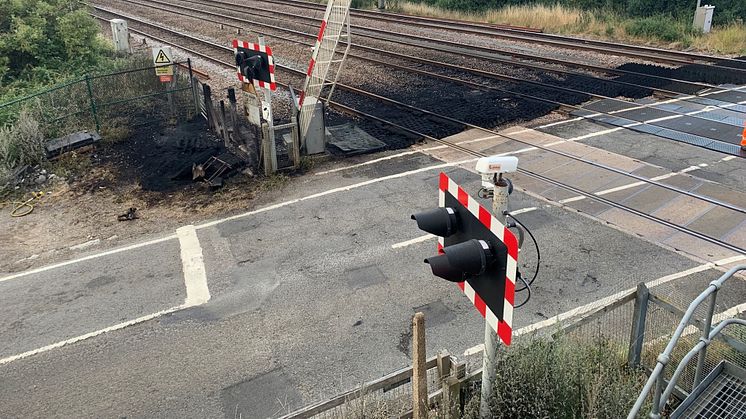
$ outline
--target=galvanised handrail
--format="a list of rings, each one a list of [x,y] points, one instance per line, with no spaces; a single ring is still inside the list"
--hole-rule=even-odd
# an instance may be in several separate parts
[[[628,419],[634,419],[643,405],[645,399],[655,384],[652,410],[649,417],[656,419],[660,417],[661,399],[664,379],[662,375],[664,370],[670,359],[671,354],[693,316],[696,309],[706,298],[711,297],[708,313],[702,333],[702,339],[710,339],[712,320],[718,291],[722,286],[724,282],[738,272],[746,269],[746,265],[739,265],[729,270],[719,278],[711,282],[706,290],[701,293],[689,306],[668,344],[663,352],[658,356],[656,365],[637,400],[627,416]],[[694,387],[698,384],[700,380],[706,354],[707,345],[704,345],[697,350],[699,357],[695,377]],[[669,387],[675,384],[672,378]],[[723,328],[715,328],[718,333]]]
[[[669,383],[662,395],[658,409],[661,410],[673,391],[676,383],[679,377],[694,356],[710,344],[715,337],[720,334],[725,327],[731,324],[738,324],[746,326],[746,320],[740,319],[727,319],[717,324],[707,339],[701,338],[697,344],[683,357],[677,368],[669,381]]]

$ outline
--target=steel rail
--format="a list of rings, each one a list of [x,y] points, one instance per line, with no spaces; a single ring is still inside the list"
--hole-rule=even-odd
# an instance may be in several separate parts
[[[621,49],[629,51],[633,54],[626,56],[640,57],[644,56],[640,52],[652,54],[647,56],[655,60],[659,59],[666,60],[660,55],[667,55],[678,58],[678,62],[685,63],[695,63],[699,61],[714,62],[728,61],[746,64],[746,60],[729,57],[720,57],[709,54],[696,53],[644,46],[567,36],[541,32],[538,28],[526,28],[508,25],[494,25],[487,23],[412,15],[408,14],[358,9],[351,9],[351,15],[361,17],[368,17],[377,20],[411,24],[418,26],[452,30],[480,35],[493,35],[507,38],[523,40],[528,42],[537,40],[551,44],[555,40],[558,45],[573,49],[582,49],[600,52],[607,52],[611,49],[617,51]],[[317,3],[294,0],[261,0],[262,2],[285,5],[290,5],[302,8],[322,10]]]
[[[517,61],[500,58],[499,55],[507,55],[529,61],[540,61],[572,68],[585,69],[599,72],[648,78],[692,86],[701,89],[719,89],[716,93],[733,91],[740,92],[737,88],[725,88],[708,83],[683,80],[626,70],[622,70],[585,63],[580,63],[547,57],[524,54],[518,52],[471,45],[465,45],[446,40],[435,39],[408,34],[393,34],[387,31],[355,25],[356,28],[377,33],[377,37],[353,31],[356,35],[378,41],[386,41],[412,47],[453,54],[510,65],[556,73],[592,78],[616,84],[642,89],[650,90],[663,95],[674,96],[688,93],[611,79],[602,79],[592,75],[555,68],[543,66],[522,61]],[[292,18],[290,19],[277,19],[274,15],[283,13],[250,6],[242,7],[238,9],[209,5],[213,7],[222,10],[294,23],[293,19],[301,19],[309,21],[308,26],[313,26],[319,22],[313,18],[284,13]],[[222,17],[271,28],[277,30],[315,38],[315,35],[228,15],[220,15]],[[205,11],[155,0],[150,1],[188,10],[196,10],[201,13],[210,14],[213,12]],[[272,15],[250,14],[246,9],[259,9],[267,12]],[[436,42],[449,46],[448,51],[428,44],[432,42]],[[235,7],[237,4],[217,0],[211,2]],[[196,0],[180,0],[189,3],[201,5],[207,4]],[[480,54],[463,50],[464,48],[474,50],[488,55]],[[410,37],[424,43],[409,41]],[[727,67],[725,69],[740,71],[740,69]],[[695,93],[690,95],[696,97],[701,97]],[[408,39],[395,39],[401,36]],[[359,43],[353,45],[363,47]],[[722,101],[728,103],[734,102]]]
[[[244,5],[220,0],[210,0],[207,2],[203,1],[183,0],[209,7],[211,3],[222,4],[240,8],[246,12],[246,9],[260,10],[271,14],[273,16],[264,16],[276,19],[275,15],[287,16],[293,19],[300,19],[312,21],[311,25],[318,24],[317,19],[287,12],[283,12],[276,10],[268,9],[257,6],[245,4]],[[665,62],[671,64],[694,64],[691,60],[667,60],[657,59],[641,54],[625,53],[621,52],[617,55],[628,56],[636,58],[651,59],[652,61]],[[731,67],[714,64],[705,64],[710,67],[725,71],[746,72],[746,68]],[[558,42],[555,46],[573,49],[581,49],[577,43]],[[612,46],[601,49],[595,47],[593,50],[607,54],[611,53],[615,55],[616,51]],[[366,30],[375,31],[382,33],[388,33],[388,31],[382,31],[374,28],[357,25],[351,25],[354,27]],[[402,36],[410,37],[415,36],[411,34],[402,34]],[[447,42],[444,40],[438,40],[438,42]],[[543,43],[554,44],[551,42],[545,42]],[[531,42],[536,40],[527,40]]]
[[[615,117],[629,121],[633,124],[663,128],[674,132],[685,133],[676,129],[655,124],[655,118],[651,121],[639,121],[618,116],[618,114],[641,108],[661,111],[683,117],[687,116],[709,122],[718,122],[691,112],[681,112],[674,110],[661,110],[654,105],[634,103],[608,96],[571,88],[553,85],[526,79],[479,70],[460,66],[373,48],[353,43],[355,48],[381,55],[385,55],[430,65],[442,67],[458,71],[466,71],[482,77],[517,83],[526,83],[553,90],[588,96],[634,106],[630,108],[607,112],[601,111],[590,111],[576,105],[496,87],[464,80],[427,71],[382,61],[354,53],[348,53],[351,57],[367,61],[379,65],[453,82],[482,90],[497,91],[531,100],[547,103],[564,108],[570,108],[575,110],[593,112],[590,116],[578,116],[583,119],[594,121],[596,116],[603,115]],[[186,16],[200,19],[218,24],[224,24],[223,22],[144,3],[134,0],[130,0],[129,3]],[[213,16],[230,19],[247,24],[254,24],[254,22],[241,18],[179,6],[179,8]],[[275,27],[271,25],[261,24],[268,27],[315,39],[315,36],[307,33]],[[267,36],[308,46],[312,46],[290,38],[264,33]],[[716,138],[705,137],[710,140],[720,143],[731,145]],[[147,0],[159,4],[168,4],[155,0]],[[740,157],[740,153],[724,153]],[[107,10],[98,6],[93,6],[101,10]],[[239,26],[228,25],[240,29]],[[729,108],[725,104],[722,109]]]
[[[518,171],[534,178],[570,191],[605,204],[615,208],[623,210],[711,243],[742,254],[746,254],[745,249],[710,236],[610,200],[589,192],[519,167]],[[587,160],[561,152],[519,140],[486,128],[481,127],[398,102],[394,100],[387,98],[349,86],[339,84],[340,88],[402,107],[409,108],[435,116],[441,119],[459,123],[497,136],[525,144],[570,158],[596,167],[605,168],[605,165]],[[479,157],[488,156],[481,152],[464,147],[445,140],[439,139],[406,127],[391,123],[381,118],[356,110],[337,102],[329,101],[332,107],[341,111],[346,110],[358,116],[365,117],[389,125],[419,137],[438,142],[468,154]],[[174,34],[175,36],[201,42],[207,45],[228,51],[232,53],[233,49],[213,42],[204,40],[169,29],[160,27],[142,20],[140,23]],[[134,28],[133,32],[158,41],[171,44],[175,47],[206,58],[208,54],[200,53],[190,48],[184,48],[162,38],[152,36]],[[226,62],[210,56],[209,61],[221,64],[231,69],[235,68],[235,64]],[[681,190],[681,194],[707,201],[717,201]],[[277,66],[289,71],[304,75],[303,71],[284,66]],[[628,176],[632,174],[611,167],[611,171],[618,170],[620,174]],[[641,178],[644,182],[654,184],[651,179]],[[733,209],[738,212],[746,213],[746,209]],[[116,12],[107,12],[114,15],[126,16]],[[92,15],[101,20],[107,20],[99,16]],[[723,203],[727,209],[730,204]],[[665,188],[674,188],[661,184]]]

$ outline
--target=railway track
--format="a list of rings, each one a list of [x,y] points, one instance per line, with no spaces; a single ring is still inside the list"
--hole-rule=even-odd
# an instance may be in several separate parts
[[[581,118],[592,120],[600,115],[618,117],[623,112],[629,111],[629,102],[607,95],[594,92],[590,89],[581,90],[582,86],[559,86],[515,76],[470,68],[445,62],[415,57],[391,51],[372,48],[364,45],[354,44],[354,50],[381,57],[384,59],[378,59],[352,52],[350,57],[378,65],[466,86],[470,88],[485,91],[498,92],[568,110],[584,111],[578,104],[591,99],[602,99],[618,104],[622,109],[606,112],[600,111],[587,115],[580,115]],[[308,43],[301,39],[315,40],[315,35],[232,16],[162,2],[158,0],[141,1],[133,0],[128,3],[198,19],[224,26],[229,21],[238,22],[244,25],[243,29],[261,27],[290,34],[290,37],[266,32],[262,34],[278,39],[311,47],[313,42]],[[684,117],[719,123],[720,121],[707,113],[687,112],[668,110],[663,121]],[[530,93],[524,93],[516,90],[515,86],[494,85],[496,80],[521,85],[529,85],[540,90]],[[625,123],[661,128],[654,119],[649,121],[629,120]],[[715,104],[716,107],[746,112],[746,107],[739,104]],[[614,83],[614,80],[596,79],[574,72],[574,76],[586,77],[589,84],[600,83]],[[555,98],[547,98],[543,93],[549,90],[556,92],[561,92],[563,100]],[[717,88],[694,98],[700,98],[729,90]],[[634,109],[649,109],[654,112],[661,112],[653,105],[635,105]],[[419,67],[396,64],[408,61],[416,63]],[[648,87],[631,84],[634,88],[645,89]],[[673,96],[679,92],[663,90]],[[100,10],[105,11],[110,10],[99,6],[93,6]],[[463,73],[467,73],[471,76],[465,80]],[[715,87],[703,83],[702,87]],[[678,131],[663,126],[674,133]],[[736,149],[732,154],[741,155]],[[387,60],[383,57],[391,57],[395,60]],[[577,98],[574,102],[565,98]],[[676,101],[687,101],[685,97]],[[234,28],[243,28],[234,24]],[[558,71],[553,68],[546,71]],[[710,140],[718,141],[717,137]],[[172,7],[161,7],[165,5]]]
[[[507,25],[500,25],[439,18],[435,18],[388,12],[357,9],[351,9],[351,16],[363,19],[405,24],[426,28],[445,29],[458,32],[484,36],[490,36],[526,42],[540,42],[549,45],[571,49],[591,51],[646,59],[650,61],[673,64],[714,63],[730,63],[746,70],[746,60],[715,56],[706,54],[670,50],[666,49],[581,38],[544,33],[536,28],[529,28]],[[300,0],[262,0],[263,3],[291,6],[318,11],[323,11],[325,7],[317,3]]]
[[[561,66],[565,68],[582,69],[586,71],[626,76],[635,82],[609,81],[634,88],[646,88],[663,95],[691,94],[702,89],[714,88],[712,84],[661,76],[634,71],[618,69],[565,59],[548,57],[543,55],[522,53],[509,49],[458,43],[448,40],[411,34],[393,33],[367,26],[354,25],[352,34],[373,41],[385,41],[438,53],[451,53],[457,57],[465,57],[513,66],[578,76],[584,74],[546,66],[539,66],[536,62]],[[180,1],[202,7],[202,9],[191,9],[202,13],[211,14],[203,8],[210,7],[223,11],[278,21],[297,25],[300,19],[305,26],[316,28],[319,18],[271,10],[249,5],[239,5],[221,0],[212,0],[208,2],[197,0],[180,0]],[[743,69],[713,65],[708,67],[709,71],[717,70],[721,72],[737,72],[739,79],[746,80],[746,63]],[[265,22],[244,19],[245,23],[266,27],[270,27],[274,30],[283,30],[288,33],[298,32],[276,25],[269,25]],[[663,89],[655,83],[674,83],[680,90]],[[186,9],[183,5],[179,5],[172,2],[168,3],[157,0],[150,1],[166,5]],[[221,15],[222,18],[236,18],[236,16]],[[644,84],[638,79],[647,80],[648,84]],[[316,33],[304,35],[316,37]],[[512,59],[505,59],[506,55]]]
[[[413,112],[454,125],[476,129],[487,134],[523,144],[530,144],[533,148],[558,155],[569,160],[582,163],[594,168],[612,172],[617,175],[630,177],[652,187],[659,188],[705,203],[719,207],[725,211],[731,211],[735,214],[745,214],[746,210],[735,205],[668,185],[584,158],[543,146],[534,144],[485,128],[397,101],[350,86],[342,84],[337,87],[345,93],[339,95],[342,99],[329,101],[329,105],[337,111],[386,125],[398,131],[439,143],[470,156],[480,157],[486,154],[462,145],[438,138],[412,127],[397,123],[368,111],[364,111],[343,102],[356,102],[351,96],[358,96],[367,101],[374,100],[378,103],[407,112]],[[163,42],[231,69],[236,68],[230,59],[232,55],[231,48],[170,29],[159,28],[152,24],[141,20],[135,20],[134,25],[131,17],[109,12],[113,15],[130,19],[131,30],[141,36]],[[583,196],[607,206],[618,209],[740,254],[746,254],[746,249],[703,233],[601,196],[565,182],[522,168],[519,172],[529,177]],[[280,65],[283,72],[292,73],[300,80],[306,72]],[[151,30],[145,31],[139,26],[149,26]],[[107,19],[96,14],[101,21]],[[160,35],[152,33],[160,30]],[[203,48],[212,51],[207,53]]]

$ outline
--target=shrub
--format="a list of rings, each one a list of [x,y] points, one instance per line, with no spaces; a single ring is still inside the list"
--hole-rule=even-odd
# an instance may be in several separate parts
[[[0,128],[0,166],[9,171],[19,166],[27,164],[39,164],[44,158],[44,137],[40,128],[38,121],[31,116],[28,111],[23,110],[13,125]]]
[[[630,370],[626,367],[622,348],[603,340],[590,343],[576,341],[566,337],[560,337],[552,342],[536,339],[500,352],[498,356],[496,383],[491,410],[494,418],[542,417],[559,418],[588,417],[597,418],[617,418],[621,413],[630,409],[642,388],[647,377],[642,372]],[[474,402],[470,413],[474,414]]]
[[[662,16],[656,16],[646,18],[634,19],[628,22],[625,27],[626,33],[634,37],[647,38],[652,38],[667,42],[679,42],[686,43],[690,42],[689,35],[694,31],[680,22],[670,17]]]

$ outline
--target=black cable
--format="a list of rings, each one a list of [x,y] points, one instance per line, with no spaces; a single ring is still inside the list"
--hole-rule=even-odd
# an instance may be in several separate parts
[[[527,295],[525,299],[521,304],[513,306],[515,307],[513,308],[519,308],[524,305],[530,300],[531,296],[531,291],[530,284],[525,281],[525,280],[520,273],[521,272],[517,272],[517,278],[523,282],[525,286],[520,290],[527,290]]]
[[[535,281],[536,277],[537,278],[540,267],[540,259],[541,259],[539,246],[537,241],[534,236],[528,228],[519,220],[513,215],[506,211],[505,214],[510,217],[529,234],[535,246],[537,254],[537,258],[536,267],[533,277],[527,283],[524,281],[528,287]],[[520,292],[527,288],[527,287],[524,287],[515,291]],[[529,291],[530,294],[530,288]]]

